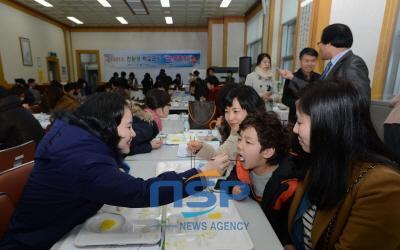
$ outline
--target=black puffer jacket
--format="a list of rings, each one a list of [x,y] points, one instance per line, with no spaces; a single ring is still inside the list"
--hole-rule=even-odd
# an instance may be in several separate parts
[[[136,134],[136,135],[131,144],[131,150],[129,154],[131,155],[135,154],[148,153],[152,151],[151,140],[153,140],[157,135],[159,131],[157,126],[154,121],[147,121],[143,120],[136,116],[134,116],[133,119],[133,128]]]
[[[37,145],[46,132],[43,129],[40,124],[31,113],[31,112],[22,107],[21,102],[16,96],[12,95],[0,99],[0,149],[10,148],[24,143],[33,139]]]
[[[131,143],[131,149],[129,155],[139,154],[144,153],[148,153],[152,151],[151,141],[156,137],[159,132],[157,125],[153,120],[152,115],[144,110],[144,107],[137,103],[132,103],[131,109],[133,116],[133,130],[135,131],[136,135]]]

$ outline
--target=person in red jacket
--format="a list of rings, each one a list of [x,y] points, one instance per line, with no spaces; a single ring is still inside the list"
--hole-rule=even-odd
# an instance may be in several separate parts
[[[216,104],[217,110],[216,109],[218,118],[221,114],[222,113],[220,109],[221,106],[219,100],[220,98],[218,97],[221,89],[219,85],[219,82],[207,82],[208,94],[206,98],[206,101],[212,101]]]
[[[219,83],[213,83],[207,82],[208,94],[206,98],[207,101],[217,101],[217,98],[220,91]]]

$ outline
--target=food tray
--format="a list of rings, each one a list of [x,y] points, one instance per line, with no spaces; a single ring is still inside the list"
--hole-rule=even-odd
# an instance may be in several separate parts
[[[192,197],[184,198],[182,208],[174,207],[171,203],[167,208],[165,239],[165,249],[170,250],[204,250],[208,249],[225,250],[250,250],[255,247],[245,227],[238,229],[238,223],[246,223],[241,218],[234,204],[231,201],[228,207],[220,207],[218,201],[216,206],[211,212],[192,218],[183,218],[182,211],[202,211],[210,208],[190,208],[184,205],[189,201],[195,201],[204,200],[204,197]],[[233,230],[234,226],[221,228],[222,225],[236,225],[237,230]],[[184,224],[192,226],[185,227]]]
[[[143,244],[155,244],[159,242],[161,238],[161,208],[120,208],[106,205],[98,213],[87,220],[75,238],[74,245],[78,247],[109,245],[120,245]]]

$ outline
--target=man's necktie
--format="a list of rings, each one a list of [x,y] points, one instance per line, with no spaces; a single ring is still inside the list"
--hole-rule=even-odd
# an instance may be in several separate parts
[[[325,79],[330,70],[332,66],[333,65],[331,61],[330,61],[325,68],[320,78],[321,80]]]

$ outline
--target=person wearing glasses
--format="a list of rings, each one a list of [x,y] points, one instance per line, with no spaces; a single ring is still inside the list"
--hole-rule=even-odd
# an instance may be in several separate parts
[[[321,40],[318,44],[321,59],[329,61],[324,70],[321,76],[320,80],[332,80],[339,79],[352,82],[359,92],[370,100],[371,93],[370,80],[368,76],[369,72],[366,64],[362,58],[354,54],[351,49],[353,42],[353,36],[349,27],[344,24],[336,23],[328,26],[324,29],[321,36]],[[302,89],[306,86],[302,86],[306,82],[300,82],[292,84],[292,86],[297,89]]]
[[[321,40],[318,44],[322,60],[330,60],[326,66],[324,71],[321,76],[321,79],[327,80],[340,79],[352,82],[360,93],[365,96],[370,100],[371,89],[370,86],[370,80],[368,76],[369,72],[366,64],[362,58],[354,54],[351,49],[353,42],[353,37],[350,28],[344,24],[336,23],[328,26],[324,29],[321,36]]]

